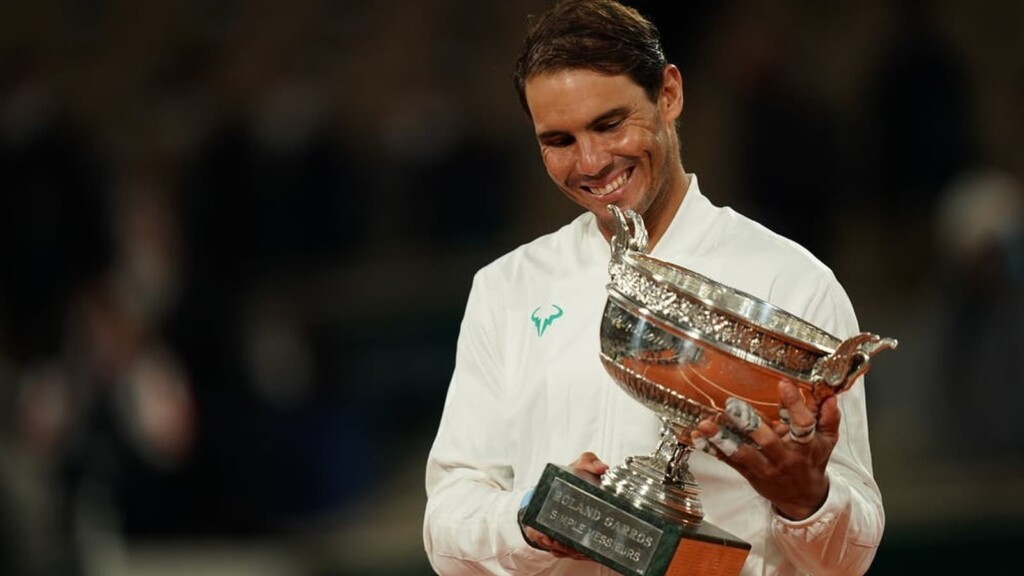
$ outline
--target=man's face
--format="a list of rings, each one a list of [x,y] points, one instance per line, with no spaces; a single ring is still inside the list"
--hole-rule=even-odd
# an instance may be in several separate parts
[[[661,220],[666,216],[658,213],[666,204],[667,195],[683,192],[672,168],[678,165],[678,146],[673,126],[682,106],[681,82],[662,90],[656,102],[650,101],[643,89],[624,74],[611,76],[584,69],[570,69],[531,77],[525,84],[525,92],[544,164],[550,177],[569,199],[596,215],[603,233],[608,236],[613,227],[607,205],[614,204],[624,210],[632,209],[643,215],[648,223]],[[678,72],[665,75],[669,83],[678,81]]]

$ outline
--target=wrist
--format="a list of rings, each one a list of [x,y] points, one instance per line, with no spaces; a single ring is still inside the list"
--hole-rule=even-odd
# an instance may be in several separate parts
[[[545,549],[537,545],[530,537],[528,533],[528,528],[524,523],[525,514],[533,495],[534,489],[530,488],[524,495],[520,502],[519,509],[517,513],[517,522],[522,536],[525,542],[531,547],[535,549],[544,551]]]
[[[821,496],[802,503],[784,503],[786,504],[773,503],[773,508],[776,514],[788,520],[797,522],[808,518],[821,509],[828,499],[829,493],[829,486],[827,483]]]
[[[526,509],[525,507],[520,509],[517,515],[517,519],[521,535],[526,543],[531,547],[538,550],[545,551],[547,549],[542,548],[531,539],[528,533],[528,527],[522,522],[525,515]]]

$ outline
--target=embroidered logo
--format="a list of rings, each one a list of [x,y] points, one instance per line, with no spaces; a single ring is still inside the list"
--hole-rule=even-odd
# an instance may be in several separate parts
[[[545,307],[539,307],[534,310],[531,316],[532,321],[536,327],[538,336],[542,336],[555,320],[563,315],[563,309],[556,305],[553,304]],[[546,308],[550,313],[543,317],[538,315],[542,308]]]

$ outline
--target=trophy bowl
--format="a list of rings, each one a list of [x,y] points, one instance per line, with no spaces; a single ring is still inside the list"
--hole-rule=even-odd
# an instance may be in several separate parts
[[[705,418],[718,422],[722,433],[738,443],[750,441],[745,433],[734,428],[726,411],[729,398],[740,398],[768,420],[785,419],[779,406],[778,385],[783,381],[793,382],[808,404],[847,390],[870,366],[870,359],[880,351],[897,347],[897,341],[865,332],[843,340],[767,302],[672,263],[647,255],[648,236],[641,217],[610,205],[617,227],[611,242],[610,280],[600,331],[600,360],[612,379],[634,399],[657,414],[662,422],[661,439],[650,454],[630,456],[598,477],[553,464],[548,464],[521,519],[527,525],[626,575],[663,576],[674,574],[739,575],[752,545],[704,520],[699,487],[689,469],[692,430]]]
[[[697,486],[687,468],[691,432],[703,419],[712,419],[738,442],[748,441],[745,434],[735,429],[723,412],[728,398],[741,398],[769,420],[781,419],[777,385],[783,380],[795,384],[808,403],[846,390],[869,368],[872,355],[896,347],[896,340],[862,332],[844,341],[776,306],[687,269],[646,254],[647,234],[639,215],[610,206],[619,227],[612,241],[611,279],[600,332],[600,360],[615,382],[636,400],[659,415],[663,422],[662,441],[651,455],[629,457],[624,465],[611,469],[603,479],[603,485],[641,506],[684,522],[699,522],[703,515]]]

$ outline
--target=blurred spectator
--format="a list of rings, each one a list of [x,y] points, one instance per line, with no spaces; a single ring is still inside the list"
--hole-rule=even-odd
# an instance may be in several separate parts
[[[4,202],[0,214],[0,345],[0,394],[4,425],[0,439],[0,465],[15,464],[0,473],[0,528],[11,551],[0,563],[2,573],[49,574],[68,570],[75,566],[69,538],[48,539],[60,520],[51,514],[59,496],[55,477],[47,473],[59,460],[58,452],[68,438],[70,404],[61,374],[54,361],[61,352],[73,296],[105,272],[112,255],[106,170],[86,132],[73,122],[46,77],[49,71],[35,55],[14,55],[0,63],[0,170]],[[29,403],[40,410],[32,416],[23,411]]]
[[[183,240],[181,293],[169,326],[170,341],[187,364],[197,385],[202,435],[196,464],[207,488],[198,496],[206,512],[200,532],[241,535],[274,533],[329,516],[352,501],[368,484],[376,464],[369,456],[373,443],[364,414],[348,400],[346,383],[324,369],[330,356],[338,352],[321,346],[316,304],[303,299],[332,268],[348,261],[365,240],[367,219],[364,207],[374,188],[364,185],[364,168],[342,143],[328,116],[322,90],[313,77],[287,73],[269,82],[264,92],[253,99],[251,108],[219,124],[208,141],[184,161],[178,183]]]
[[[161,339],[163,317],[172,299],[175,273],[174,238],[164,217],[168,212],[156,193],[131,181],[117,208],[111,231],[116,240],[112,267],[93,279],[77,286],[69,296],[65,317],[61,319],[59,349],[23,365],[15,409],[18,444],[51,471],[55,534],[51,543],[59,574],[76,574],[85,566],[87,550],[80,547],[84,536],[97,530],[130,538],[182,534],[194,519],[189,490],[189,465],[196,434],[194,396],[188,370]]]
[[[1024,186],[1005,172],[989,169],[964,173],[945,191],[935,213],[934,225],[939,249],[936,262],[935,297],[929,317],[936,323],[937,334],[933,355],[937,401],[929,420],[939,458],[963,461],[1024,462],[1024,421],[1017,412],[1024,399],[1024,392],[1018,384],[1024,381],[1024,333],[1020,328],[1024,323]]]
[[[360,209],[370,189],[362,186],[360,168],[342,146],[326,120],[320,93],[308,83],[286,81],[271,87],[250,113],[223,119],[205,145],[183,161],[177,187],[180,201],[178,207],[184,237],[182,290],[171,328],[174,341],[200,379],[212,387],[241,390],[245,387],[238,330],[242,319],[239,306],[246,293],[265,284],[299,282],[350,253],[365,233]]]

